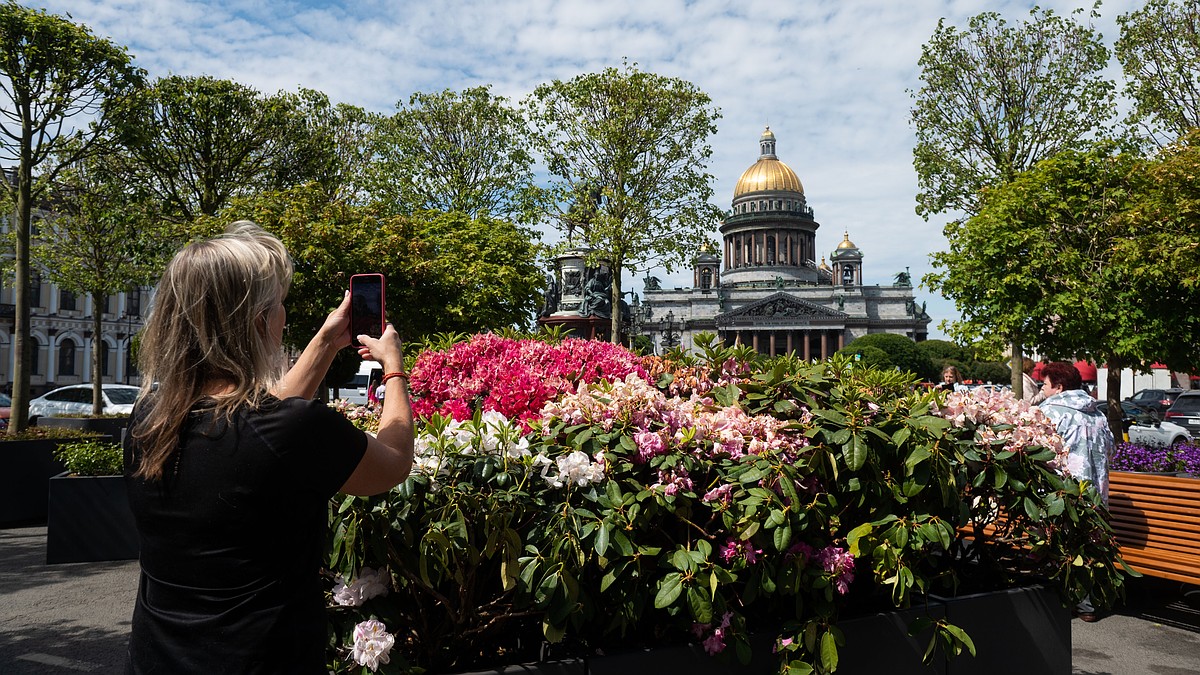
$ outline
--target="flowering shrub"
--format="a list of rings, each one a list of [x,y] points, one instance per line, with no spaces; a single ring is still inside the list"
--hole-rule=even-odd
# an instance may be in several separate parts
[[[1200,444],[1194,441],[1184,443],[1168,447],[1158,446],[1149,446],[1128,442],[1118,444],[1110,461],[1110,470],[1117,471],[1144,472],[1184,472],[1200,477]]]
[[[1089,595],[1103,607],[1122,589],[1116,550],[1096,491],[1071,479],[1062,466],[1062,446],[1043,416],[1006,394],[975,398],[919,390],[908,374],[870,369],[842,359],[813,364],[786,357],[759,359],[751,350],[704,345],[701,356],[641,361],[611,345],[596,349],[607,366],[564,374],[549,350],[483,336],[469,342],[472,359],[422,353],[425,417],[417,438],[414,475],[386,496],[343,499],[331,508],[331,669],[396,672],[469,670],[537,659],[544,640],[563,655],[694,640],[719,659],[748,659],[750,632],[773,632],[780,663],[794,673],[833,672],[844,637],[836,625],[841,616],[911,603],[914,595],[1039,579],[1058,589],[1067,603]],[[961,629],[933,620],[933,638],[952,654],[973,648]],[[548,388],[511,394],[504,373],[527,384],[536,379]],[[588,354],[584,345],[568,345],[569,353]]]
[[[444,351],[428,350],[420,354],[412,368],[410,384],[415,414],[426,417],[438,413],[459,420],[469,419],[478,410],[496,411],[511,419],[525,421],[536,417],[544,404],[562,393],[573,390],[578,382],[590,383],[606,377],[623,377],[630,373],[647,374],[640,358],[618,345],[599,341],[568,338],[554,343],[531,339],[517,339],[488,333],[477,335]]]

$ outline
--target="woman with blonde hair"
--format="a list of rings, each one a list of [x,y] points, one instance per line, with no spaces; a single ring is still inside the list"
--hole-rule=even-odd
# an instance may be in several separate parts
[[[326,630],[321,572],[329,498],[339,492],[365,496],[386,491],[405,479],[412,465],[413,431],[401,341],[390,324],[378,339],[358,335],[360,355],[380,362],[389,380],[398,380],[383,406],[378,437],[366,435],[325,404],[312,399],[337,351],[351,344],[348,292],[289,371],[284,372],[282,338],[286,317],[283,305],[292,276],[292,263],[282,242],[251,223],[239,220],[223,235],[187,245],[174,256],[161,278],[141,342],[139,365],[144,384],[125,443],[126,483],[141,542],[141,572],[129,648],[128,673],[324,673]]]

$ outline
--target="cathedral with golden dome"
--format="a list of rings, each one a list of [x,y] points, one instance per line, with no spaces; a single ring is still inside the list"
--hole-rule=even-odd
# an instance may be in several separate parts
[[[866,285],[863,281],[863,252],[852,242],[847,229],[826,259],[818,245],[818,224],[798,175],[776,155],[776,137],[768,126],[759,139],[760,158],[743,173],[735,186],[731,207],[720,227],[723,244],[721,256],[709,250],[696,252],[692,288],[662,289],[656,279],[647,277],[634,331],[653,338],[658,353],[675,346],[692,347],[697,333],[714,332],[725,342],[749,344],[760,352],[774,355],[794,352],[805,359],[826,358],[856,338],[869,333],[889,332],[924,341],[931,318],[915,300],[908,271],[897,273],[892,285]]]

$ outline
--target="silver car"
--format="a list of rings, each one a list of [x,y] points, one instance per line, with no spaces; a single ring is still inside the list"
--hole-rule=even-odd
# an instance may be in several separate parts
[[[92,401],[93,391],[93,384],[79,384],[58,388],[31,400],[29,406],[29,418],[92,414],[93,409]],[[102,384],[103,414],[130,414],[139,391],[137,386],[118,384]]]

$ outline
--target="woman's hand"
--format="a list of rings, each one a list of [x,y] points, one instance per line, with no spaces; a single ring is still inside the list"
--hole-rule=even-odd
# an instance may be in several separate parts
[[[404,372],[404,365],[403,346],[399,335],[391,323],[389,322],[380,338],[373,338],[366,335],[356,336],[362,346],[357,349],[362,359],[378,361],[383,368],[385,374],[396,372]]]

